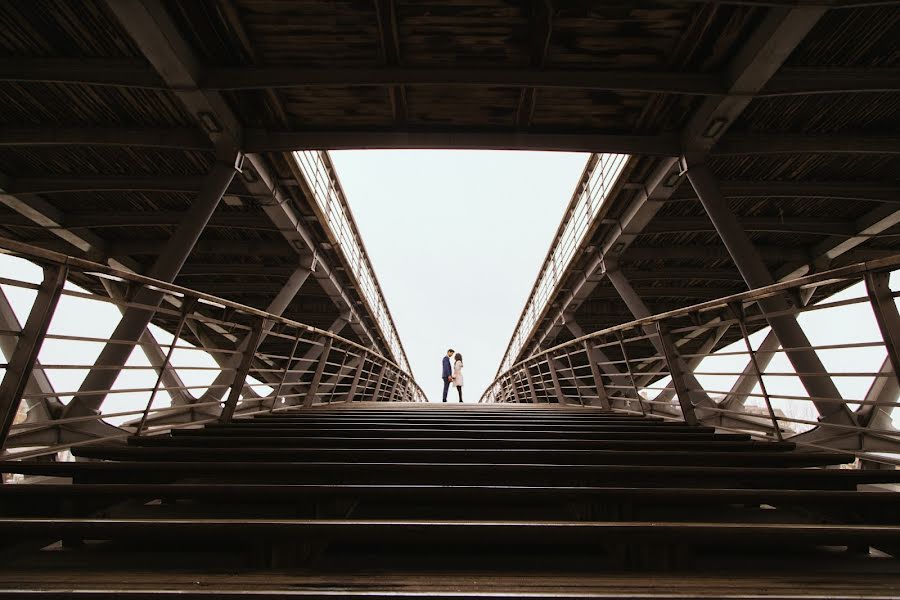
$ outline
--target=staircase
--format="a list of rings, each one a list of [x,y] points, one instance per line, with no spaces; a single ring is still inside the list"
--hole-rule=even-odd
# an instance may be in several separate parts
[[[747,436],[653,417],[566,406],[356,403],[297,410],[107,444],[72,448],[77,462],[4,462],[0,472],[24,474],[29,483],[0,485],[0,594],[4,597],[208,598],[235,595],[251,597],[409,597],[786,598],[897,597],[900,588],[900,516],[899,471],[844,469],[852,455],[797,450],[791,442],[759,442]]]

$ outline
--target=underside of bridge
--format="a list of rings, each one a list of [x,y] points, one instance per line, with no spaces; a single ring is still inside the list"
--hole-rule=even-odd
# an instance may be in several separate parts
[[[862,0],[589,1],[581,0],[195,0],[8,0],[0,5],[0,251],[32,264],[40,276],[0,275],[0,450],[0,595],[7,597],[323,597],[872,598],[900,596],[900,433],[892,420],[900,391],[900,315],[890,277],[900,266],[900,3]],[[493,382],[478,405],[430,407],[410,372],[407,357],[327,150],[444,148],[576,151],[590,154]],[[804,319],[856,306],[868,312],[872,336],[822,339]],[[59,307],[79,300],[117,309],[112,333],[71,333]],[[704,380],[712,356],[741,359],[724,391]],[[82,374],[72,389],[59,389],[59,372]],[[78,348],[62,359],[46,349],[63,342]],[[20,319],[11,304],[25,294],[31,311]],[[782,410],[793,403],[813,408],[814,418]],[[854,397],[846,380],[866,381],[867,391]],[[836,350],[857,352],[860,358],[828,358]],[[779,377],[798,380],[789,392],[775,383]]]

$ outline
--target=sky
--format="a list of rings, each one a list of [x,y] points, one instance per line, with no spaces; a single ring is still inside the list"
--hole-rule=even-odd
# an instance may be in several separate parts
[[[330,154],[410,362],[413,375],[431,401],[441,401],[440,361],[450,347],[464,355],[464,401],[475,403],[494,376],[556,230],[585,165],[588,154],[449,150],[445,151],[335,151]]]

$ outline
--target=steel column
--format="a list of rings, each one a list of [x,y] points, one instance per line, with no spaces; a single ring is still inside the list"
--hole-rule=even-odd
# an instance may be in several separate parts
[[[4,378],[0,382],[0,451],[4,447],[19,407],[22,396],[33,372],[41,347],[62,293],[68,272],[65,266],[45,267],[43,278],[23,329],[5,370]]]
[[[216,163],[205,179],[202,190],[172,237],[148,273],[149,277],[171,283],[183,265],[241,165],[243,156],[237,155],[233,163]],[[107,394],[104,390],[110,390],[137,343],[152,319],[154,311],[142,308],[128,308],[110,338],[119,342],[125,341],[130,343],[108,343],[95,361],[95,367],[87,374],[78,392],[97,392],[75,397],[64,410],[63,417],[97,414]],[[140,305],[157,306],[163,297],[161,293],[142,286],[135,295],[133,302]]]
[[[686,383],[687,378],[681,370],[682,362],[675,350],[670,338],[661,323],[657,320],[656,325],[657,338],[678,398],[683,418],[689,425],[697,425],[698,421],[694,409],[694,405],[691,399],[692,394]]]
[[[323,348],[318,360],[319,360],[313,379],[307,391],[303,406],[308,407],[312,406],[316,396],[317,391],[329,357],[333,343],[333,337],[327,336],[324,342]]]
[[[696,424],[693,406],[715,405],[705,392],[702,386],[678,354],[668,333],[645,325],[643,329],[648,336],[648,340],[666,361],[683,412],[687,421],[692,424]],[[651,316],[651,312],[634,290],[630,283],[621,271],[614,269],[606,271],[606,275],[629,310],[636,319],[643,319]],[[678,392],[680,388],[688,396],[682,397]],[[693,396],[697,398],[696,402],[692,401]]]
[[[554,358],[548,354],[547,357],[547,362],[554,388],[554,391],[557,397],[559,403],[564,404],[568,403],[563,393],[558,376]]]
[[[45,397],[38,399],[22,399],[26,407],[28,421],[42,420],[46,421],[52,418],[51,409],[55,412],[60,412],[65,406],[53,395],[55,391],[47,375],[42,369],[39,361],[35,359],[33,371],[24,391],[25,394],[40,394]],[[22,327],[5,294],[0,287],[0,328],[15,332],[22,333]],[[0,354],[6,357],[8,363],[17,347],[18,337],[10,335],[0,335]]]
[[[598,361],[595,352],[596,349],[590,340],[585,340],[583,344],[588,362],[589,362],[593,379],[598,395],[598,400],[602,408],[607,410],[611,408],[610,402],[603,383],[601,374],[598,365]]]
[[[379,373],[374,390],[373,391],[372,401],[378,401],[378,397],[385,374],[388,366],[382,363]]]
[[[158,372],[157,379],[142,416],[135,432],[135,436],[140,436],[145,425],[153,403],[170,364],[172,355],[179,340],[189,314],[192,311],[195,304],[196,300],[192,298],[183,302],[179,321],[173,336],[171,343]]]
[[[241,363],[235,374],[230,390],[229,396],[223,408],[220,418],[220,423],[229,423],[233,416],[250,370],[253,359],[262,337],[262,333],[268,324],[268,319],[263,319],[256,322],[251,331],[249,343],[243,352]]]
[[[889,286],[890,273],[884,272],[867,273],[865,277],[866,288],[873,312],[885,345],[887,356],[890,361],[895,377],[900,378],[900,314],[897,309],[895,300]]]
[[[772,329],[775,333],[808,393],[816,398],[813,402],[822,418],[851,425],[856,422],[846,405],[841,403],[842,397],[795,317],[789,314],[794,308],[787,298],[778,296],[758,302]],[[728,206],[720,191],[717,179],[706,164],[688,164],[687,175],[698,197],[750,290],[770,285],[775,282],[770,273],[734,214]]]
[[[311,273],[311,270],[305,267],[299,267],[293,271],[274,299],[266,307],[266,312],[280,317],[296,296]],[[225,370],[218,374],[209,387],[209,391],[202,395],[200,402],[207,401],[221,397],[221,386],[226,383],[230,375],[230,369],[236,367],[240,361],[240,354],[225,360]],[[264,328],[260,342],[265,339],[274,324],[271,322]],[[237,346],[240,353],[249,342],[249,335]]]
[[[355,398],[356,392],[363,369],[368,356],[368,352],[363,352],[360,356],[360,361],[358,365],[350,388],[346,397],[346,402],[353,402]]]

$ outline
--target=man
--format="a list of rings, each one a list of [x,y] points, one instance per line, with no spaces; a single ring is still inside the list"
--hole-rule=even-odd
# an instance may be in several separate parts
[[[453,378],[450,358],[454,355],[454,349],[448,349],[447,353],[442,361],[442,369],[443,391],[442,401],[446,404],[448,391]]]

